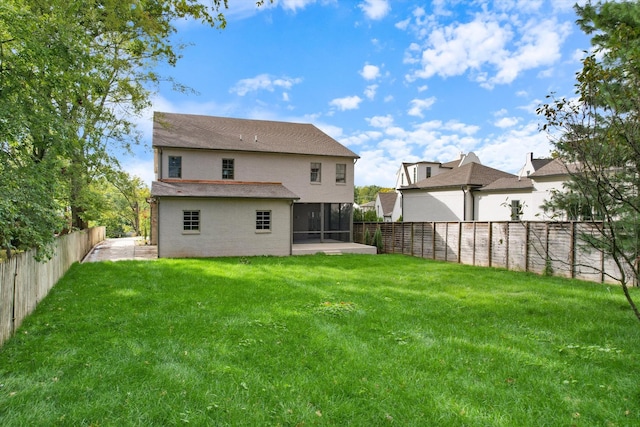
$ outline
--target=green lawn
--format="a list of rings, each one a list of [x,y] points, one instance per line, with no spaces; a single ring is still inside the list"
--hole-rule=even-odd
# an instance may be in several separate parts
[[[640,426],[640,326],[617,287],[431,261],[397,255],[359,256],[317,256],[276,258],[269,257],[76,264],[0,351],[0,426],[96,425],[101,426],[231,425],[438,426]]]

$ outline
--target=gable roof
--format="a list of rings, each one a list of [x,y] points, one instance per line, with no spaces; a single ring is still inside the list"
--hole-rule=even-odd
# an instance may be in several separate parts
[[[378,197],[380,200],[381,208],[382,206],[383,215],[392,215],[398,194],[394,191],[392,192],[379,192]]]
[[[280,199],[293,200],[300,198],[280,183],[260,182],[222,181],[182,180],[175,180],[167,179],[165,180],[152,182],[151,195],[154,197],[190,197],[213,198],[241,198],[264,199]]]
[[[568,165],[564,163],[559,159],[554,159],[533,173],[529,176],[535,178],[543,177],[547,177],[567,175],[577,172],[579,168],[576,164],[572,164]]]
[[[162,147],[240,151],[282,153],[347,157],[355,159],[359,156],[311,124],[306,124],[270,121],[217,117],[211,116],[154,112],[153,147]]]
[[[508,190],[519,190],[534,189],[533,182],[530,178],[506,177],[504,178],[500,178],[485,186],[479,189],[479,191],[485,191]]]
[[[514,178],[516,176],[478,163],[472,162],[446,172],[424,179],[413,185],[401,188],[401,190],[422,189],[432,189],[465,186],[482,186],[487,185],[501,178]]]
[[[536,171],[553,161],[553,159],[547,158],[531,158],[531,163],[534,169],[534,171]]]

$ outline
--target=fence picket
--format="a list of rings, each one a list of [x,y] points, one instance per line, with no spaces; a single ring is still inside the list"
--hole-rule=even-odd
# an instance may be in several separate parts
[[[35,260],[35,249],[17,254],[10,259],[0,263],[0,346],[13,335],[23,321],[35,308],[71,266],[75,262],[81,261],[86,254],[97,244],[105,239],[105,227],[95,227],[88,230],[83,230],[56,238],[53,257],[45,262],[39,262]]]

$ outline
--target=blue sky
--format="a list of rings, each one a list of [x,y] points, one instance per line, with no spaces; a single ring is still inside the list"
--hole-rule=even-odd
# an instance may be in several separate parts
[[[575,80],[585,50],[590,48],[589,40],[575,24],[574,0],[435,0],[430,2],[394,0],[280,0],[256,9],[254,0],[229,0],[229,9],[224,12],[228,22],[226,30],[213,29],[192,21],[179,23],[175,41],[188,44],[176,67],[161,67],[158,72],[192,88],[196,93],[175,93],[169,84],[162,85],[153,99],[153,107],[139,123],[147,146],[138,148],[135,157],[122,157],[125,169],[149,182],[153,179],[151,143],[151,110],[161,111],[308,123],[315,125],[361,156],[355,166],[355,185],[393,186],[400,163],[420,160],[445,162],[455,159],[460,152],[475,152],[483,164],[515,174],[524,163],[526,153],[533,152],[535,157],[548,157],[551,148],[546,136],[538,130],[542,120],[534,111],[550,93],[573,96]]]

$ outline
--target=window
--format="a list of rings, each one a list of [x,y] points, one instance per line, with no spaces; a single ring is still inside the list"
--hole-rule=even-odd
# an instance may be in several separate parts
[[[432,173],[431,171],[431,167],[426,167],[426,178],[430,178]]]
[[[222,179],[234,179],[234,159],[222,159]]]
[[[522,216],[522,206],[519,200],[512,200],[511,203],[511,220],[515,221],[520,220],[521,214]]]
[[[256,231],[267,231],[271,230],[271,211],[256,211]]]
[[[417,168],[416,166],[413,170],[413,183],[416,183],[417,181]]]
[[[169,156],[168,158],[169,170],[169,178],[181,178],[181,156]]]
[[[200,211],[188,211],[184,210],[183,213],[183,231],[188,232],[198,232],[200,229]]]
[[[321,182],[321,163],[311,163],[310,177],[310,181],[313,182],[317,182],[317,183]]]
[[[346,183],[346,164],[336,164],[336,183]]]

